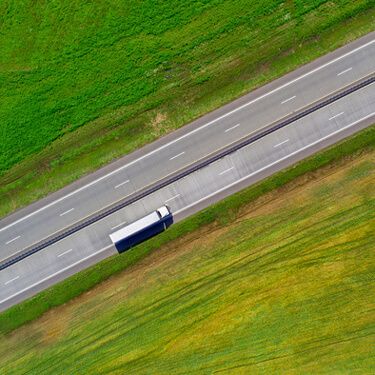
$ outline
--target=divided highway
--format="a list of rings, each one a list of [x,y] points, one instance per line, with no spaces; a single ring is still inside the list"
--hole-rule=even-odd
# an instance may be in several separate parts
[[[288,75],[202,118],[190,125],[141,150],[52,196],[2,220],[0,224],[0,262],[13,257],[35,243],[123,199],[166,177],[243,138],[260,131],[302,109],[307,108],[342,89],[352,85],[364,78],[373,76],[375,71],[375,35],[373,33]],[[86,266],[115,253],[108,235],[119,227],[140,217],[166,202],[179,219],[183,218],[207,205],[304,157],[370,124],[375,122],[375,85],[371,84],[348,95],[290,124],[191,174],[168,185],[134,203],[25,259],[0,271],[0,309],[4,309]]]

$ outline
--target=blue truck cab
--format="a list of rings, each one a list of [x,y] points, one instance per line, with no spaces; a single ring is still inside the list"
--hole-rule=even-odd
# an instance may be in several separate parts
[[[168,206],[165,205],[161,207],[149,214],[143,217],[111,234],[110,237],[118,252],[121,253],[150,238],[166,230],[173,222],[173,216]]]

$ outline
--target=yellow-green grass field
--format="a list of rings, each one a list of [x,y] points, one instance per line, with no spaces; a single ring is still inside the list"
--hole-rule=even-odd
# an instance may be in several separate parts
[[[51,310],[38,319],[0,338],[0,366],[3,374],[207,374],[216,373],[251,374],[296,374],[370,374],[374,369],[375,309],[375,150],[370,148],[300,177],[242,207],[230,221],[212,223],[161,247],[128,269],[62,306]]]
[[[321,55],[374,30],[375,8],[372,0],[191,0],[97,1],[57,0],[52,2],[37,0],[2,0],[0,7],[0,217],[74,181],[81,176],[179,127],[209,111]]]

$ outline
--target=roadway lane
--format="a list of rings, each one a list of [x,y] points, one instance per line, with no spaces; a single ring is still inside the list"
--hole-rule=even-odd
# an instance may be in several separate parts
[[[169,204],[178,221],[233,192],[307,156],[323,147],[333,143],[375,121],[375,84],[372,84],[341,99],[283,128],[278,130],[235,152],[179,180],[95,223],[47,248],[0,272],[0,311],[81,269],[102,259],[116,253],[108,235],[127,223],[147,213],[165,203]]]
[[[47,205],[40,207],[40,203],[10,216],[0,221],[0,261],[10,257],[31,245],[116,202],[155,182],[240,139],[261,129],[293,112],[310,105],[320,99],[374,72],[375,68],[375,32],[336,52],[305,67],[290,75],[290,79],[284,78],[279,81],[279,85],[270,84],[257,91],[226,107],[226,111],[219,110],[199,120],[200,125],[182,135],[177,132],[175,137],[170,136],[167,143],[159,142],[145,148],[145,153],[129,162],[132,157],[124,160],[124,164],[115,169],[64,195],[53,201],[46,199]],[[37,207],[34,211],[31,207]]]

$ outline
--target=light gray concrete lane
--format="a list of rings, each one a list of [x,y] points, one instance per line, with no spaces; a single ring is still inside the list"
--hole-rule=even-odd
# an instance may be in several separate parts
[[[166,202],[180,218],[197,211],[225,192],[233,192],[234,189],[243,187],[242,182],[248,180],[250,176],[258,177],[267,170],[276,171],[278,166],[285,166],[284,161],[296,161],[292,158],[297,155],[302,158],[311,150],[315,151],[320,139],[323,146],[329,140],[333,142],[348,129],[361,126],[359,120],[368,117],[372,112],[372,121],[375,121],[375,85],[371,85],[263,138],[212,164],[156,192],[46,249],[0,272],[0,310],[54,282],[71,273],[70,265],[75,269],[90,263],[90,259],[98,259],[104,256],[100,250],[104,248],[106,257],[116,252],[110,245],[109,234],[114,231],[113,227],[126,222],[130,222]],[[342,113],[345,109],[345,114],[332,121],[332,114]],[[287,139],[289,141],[277,146],[277,152],[274,147]]]
[[[218,121],[206,124],[191,134],[161,149],[150,157],[146,157],[89,187],[11,227],[6,227],[13,221],[8,219],[3,221],[5,229],[0,231],[0,240],[1,246],[0,259],[6,258],[28,245],[39,241],[43,238],[73,223],[153,182],[250,133],[257,130],[295,110],[308,104],[374,71],[375,51],[375,44],[373,43],[342,58],[335,56],[336,61],[330,64],[324,63],[322,68],[317,70],[310,74],[311,70],[283,84],[281,88],[253,98],[219,117]],[[369,43],[367,38],[363,44]],[[237,125],[234,129],[227,131]]]

